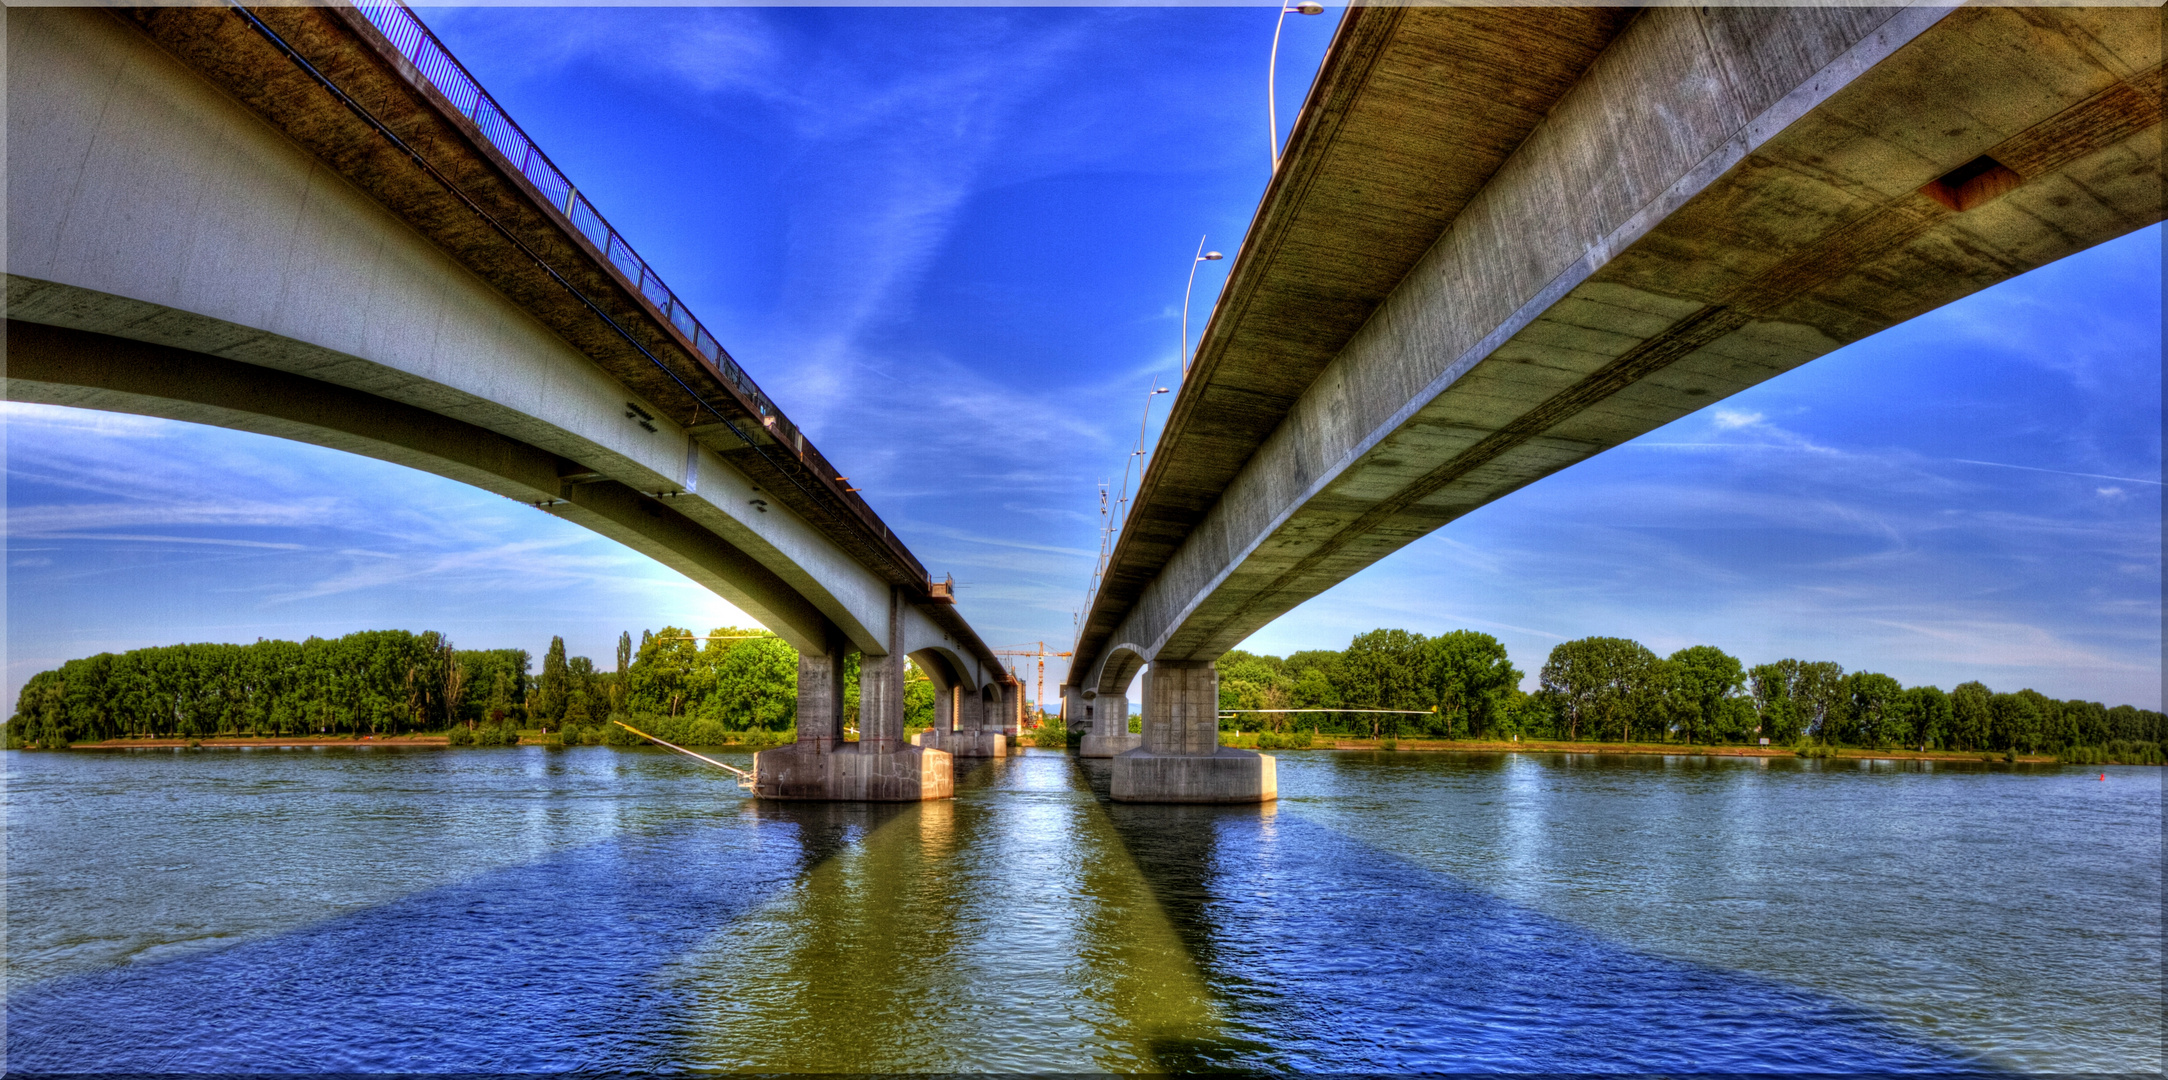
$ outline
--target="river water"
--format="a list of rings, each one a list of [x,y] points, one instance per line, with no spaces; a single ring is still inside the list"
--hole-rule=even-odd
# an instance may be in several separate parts
[[[1006,761],[960,762],[954,801],[899,807],[756,804],[710,768],[666,752],[601,748],[446,751],[380,749],[6,753],[7,1067],[18,1072],[714,1070],[750,1071],[1947,1071],[2158,1072],[2162,1065],[2162,770],[1641,757],[1296,752],[1279,754],[1282,801],[1266,808],[1144,807],[1105,801],[1107,763],[1036,750]]]

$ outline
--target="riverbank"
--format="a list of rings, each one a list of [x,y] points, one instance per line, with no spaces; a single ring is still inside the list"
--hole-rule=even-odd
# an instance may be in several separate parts
[[[1309,750],[1504,753],[1514,752],[1625,755],[1752,757],[1774,758],[1800,756],[1791,746],[1727,745],[1546,740],[1485,740],[1371,739],[1343,736],[1317,736]],[[1920,751],[1905,749],[1815,748],[1826,759],[1951,761],[1955,762],[2004,761],[2004,754],[1979,751]],[[1257,749],[1257,732],[1231,737],[1223,732],[1223,744],[1249,749]],[[2019,754],[2014,759],[2017,763],[2054,764],[2058,758],[2048,754]],[[1267,749],[1267,753],[1299,752],[1293,749],[1283,747]]]
[[[69,748],[79,750],[149,749],[168,748],[286,748],[371,746],[444,747],[448,745],[448,736],[437,734],[360,737],[346,736],[263,736],[225,735],[192,739],[181,737],[143,737],[72,743]]]
[[[1742,757],[1798,757],[1792,747],[1741,745],[1697,745],[1546,740],[1435,740],[1419,739],[1379,740],[1341,736],[1319,736],[1308,750],[1391,752],[1534,753]],[[362,747],[448,748],[447,735],[364,736],[262,736],[228,735],[197,739],[170,737],[125,738],[72,744],[72,749],[89,750]],[[1886,749],[1838,748],[1826,750],[1826,759],[1977,762],[2005,760],[2001,753]],[[1225,745],[1257,749],[1257,732],[1234,737],[1223,735]],[[2044,753],[2017,755],[2016,763],[2055,764],[2058,758]],[[545,745],[548,737],[538,731],[522,735],[521,745]],[[725,750],[748,748],[742,744],[730,743],[708,749]],[[1272,753],[1293,753],[1295,749],[1280,747],[1268,749]]]

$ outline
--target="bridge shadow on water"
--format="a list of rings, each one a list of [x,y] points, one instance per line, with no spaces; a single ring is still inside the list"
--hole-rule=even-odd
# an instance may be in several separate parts
[[[750,801],[715,818],[681,821],[651,832],[628,834],[205,954],[62,977],[14,990],[6,1005],[9,1073],[503,1073],[605,1069],[614,1071],[682,1068],[677,1054],[688,1036],[679,997],[662,974],[669,963],[908,808],[830,804],[762,804]]]
[[[1515,905],[1280,807],[1131,806],[1107,801],[1107,763],[1044,754],[1003,763],[960,763],[954,803],[888,806],[753,803],[687,816],[230,947],[23,985],[7,1001],[10,1072],[462,1072],[1047,1068],[1051,1063],[1140,1072],[1964,1072],[1981,1063],[1911,1036],[1860,1008],[1783,984],[1628,949],[1591,930]]]
[[[1158,806],[1109,802],[1107,761],[1076,759],[1076,765],[1211,989],[1222,1019],[1217,1037],[1165,1041],[1152,1048],[1165,1071],[1388,1073],[1466,1071],[1555,1074],[1593,1072],[1943,1074],[1993,1071],[1975,1056],[1920,1039],[1865,1009],[1771,980],[1635,951],[1582,927],[1521,907],[1278,807]]]

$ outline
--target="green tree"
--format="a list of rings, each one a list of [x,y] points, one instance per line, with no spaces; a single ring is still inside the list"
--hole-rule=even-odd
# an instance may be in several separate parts
[[[1978,750],[1990,748],[1990,735],[1994,722],[1991,701],[1993,694],[1977,680],[1958,685],[1950,694],[1952,710],[1952,744],[1954,748],[1964,750]]]
[[[1670,720],[1688,744],[1711,741],[1720,729],[1728,726],[1726,714],[1727,702],[1736,697],[1746,681],[1746,674],[1738,659],[1713,646],[1702,645],[1680,649],[1669,657],[1665,690]]]
[[[1907,743],[1924,749],[1948,746],[1952,724],[1951,697],[1935,686],[1921,686],[1906,689],[1907,711],[1912,727],[1906,739]]]
[[[2024,694],[2002,693],[1990,696],[1990,747],[1996,749],[2033,753],[2038,750],[2044,721],[2035,699]]]
[[[1909,702],[1897,680],[1883,673],[1858,672],[1845,677],[1840,741],[1862,746],[1885,747],[1906,742],[1914,725],[1909,714]]]
[[[654,632],[643,631],[641,646],[628,668],[627,685],[628,708],[634,712],[677,717],[691,700],[697,683],[699,653],[688,630],[671,625]]]
[[[1542,688],[1556,696],[1569,739],[1579,739],[1585,729],[1590,737],[1630,741],[1638,718],[1655,714],[1655,694],[1659,660],[1647,648],[1626,638],[1589,637],[1555,645],[1539,676]]]
[[[1324,669],[1319,667],[1310,667],[1303,670],[1293,683],[1290,695],[1291,707],[1307,709],[1336,709],[1342,706],[1338,688]]]
[[[777,637],[765,637],[739,642],[722,653],[715,670],[714,688],[701,704],[698,716],[719,721],[726,730],[752,730],[783,731],[795,725],[799,651]]]
[[[1426,663],[1421,635],[1398,629],[1378,629],[1356,636],[1342,656],[1340,692],[1345,707],[1357,709],[1404,710],[1427,709],[1431,706],[1424,684]],[[1362,717],[1372,736],[1398,733],[1400,717],[1373,712]]]
[[[570,694],[569,673],[564,642],[561,636],[553,636],[546,651],[530,710],[533,719],[542,729],[561,729]]]
[[[1449,738],[1483,737],[1492,734],[1503,724],[1503,705],[1516,690],[1523,674],[1510,663],[1505,647],[1491,635],[1469,630],[1457,630],[1419,643],[1423,661],[1425,704],[1438,709],[1433,733]]]

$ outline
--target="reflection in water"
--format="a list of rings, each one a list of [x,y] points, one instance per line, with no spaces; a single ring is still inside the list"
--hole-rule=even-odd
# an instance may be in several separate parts
[[[924,805],[756,804],[657,755],[593,749],[482,754],[9,755],[9,1066],[18,1071],[468,1071],[694,1069],[797,1071],[1951,1070],[2007,1059],[2060,1070],[2158,1067],[2139,1041],[2072,1040],[2055,1004],[1884,963],[1879,1012],[1810,989],[1822,975],[1796,966],[1766,977],[1790,945],[1739,928],[1819,918],[1821,936],[1988,968],[2006,951],[1996,941],[2046,933],[2020,905],[1941,906],[1905,939],[1876,920],[1907,901],[1880,861],[1849,868],[1830,831],[1877,860],[1885,842],[1951,819],[1943,848],[1913,856],[1971,889],[1983,879],[1933,859],[2006,859],[1986,822],[2051,865],[2085,842],[2058,829],[2153,833],[2153,849],[2125,852],[2125,876],[2089,880],[2094,937],[2123,949],[2078,958],[2130,964],[2069,991],[2096,1011],[2158,1003],[2159,919],[2118,937],[2133,889],[2159,886],[2158,770],[2137,770],[2154,802],[2006,773],[1941,774],[1759,763],[1436,755],[1284,754],[1277,807],[1153,807],[1106,802],[1107,763],[1048,753],[959,763],[957,799]],[[1954,1000],[1992,1004],[2009,1017],[1986,1045],[1937,1020]],[[1991,867],[2021,899],[2036,886],[2020,868]],[[238,936],[163,958],[160,945]],[[317,866],[314,892],[281,884]],[[2009,814],[2017,797],[2050,814]]]
[[[822,862],[794,886],[714,938],[674,971],[673,982],[699,1032],[685,1062],[693,1067],[790,1071],[1147,1070],[1160,1068],[1154,1048],[1199,1041],[1213,1026],[1203,981],[1139,875],[1106,827],[1103,807],[1060,781],[1062,759],[1051,757],[1026,764],[1012,760],[961,761],[955,801],[911,806],[862,836],[849,854]]]

